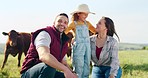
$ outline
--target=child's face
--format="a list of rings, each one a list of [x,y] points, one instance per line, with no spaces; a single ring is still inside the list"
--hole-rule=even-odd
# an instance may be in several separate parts
[[[79,14],[78,12],[79,20],[84,21],[85,21],[86,17],[87,19],[88,13],[80,12]]]

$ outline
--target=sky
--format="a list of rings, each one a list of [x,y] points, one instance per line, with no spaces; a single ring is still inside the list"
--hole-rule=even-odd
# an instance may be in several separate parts
[[[36,30],[44,27],[53,25],[54,20],[57,14],[62,13],[62,12],[67,13],[70,18],[71,18],[70,12],[71,13],[75,10],[78,5],[83,4],[87,4],[89,7],[90,11],[96,13],[95,15],[91,14],[90,13],[86,20],[90,21],[93,26],[96,27],[96,23],[100,20],[102,16],[105,16],[111,18],[114,22],[116,31],[120,38],[120,42],[127,43],[134,43],[147,44],[148,42],[148,35],[146,35],[148,32],[148,0],[0,0],[0,43],[5,43],[7,39],[7,36],[2,35],[2,32],[8,32],[11,30],[15,30],[19,32],[32,32]]]

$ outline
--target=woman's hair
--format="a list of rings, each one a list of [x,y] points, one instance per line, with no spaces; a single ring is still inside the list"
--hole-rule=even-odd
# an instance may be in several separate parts
[[[108,36],[112,36],[113,38],[114,33],[116,35],[119,41],[120,41],[119,37],[116,32],[114,24],[114,22],[112,21],[113,20],[107,17],[102,17],[105,21],[105,25],[107,29],[107,34]]]

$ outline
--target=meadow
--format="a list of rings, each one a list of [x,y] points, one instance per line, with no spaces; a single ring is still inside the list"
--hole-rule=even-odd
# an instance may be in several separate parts
[[[126,51],[119,51],[119,56],[120,62],[122,69],[123,73],[122,71],[122,78],[148,78],[148,50],[130,50]],[[20,78],[20,72],[19,74],[21,67],[18,68],[17,65],[17,57],[13,57],[10,55],[8,59],[4,69],[2,71],[0,68],[0,78]],[[0,65],[1,67],[4,57],[4,55],[2,54],[0,54]],[[23,55],[21,62],[22,60],[23,62],[24,57]],[[69,64],[71,64],[70,62],[69,60]]]

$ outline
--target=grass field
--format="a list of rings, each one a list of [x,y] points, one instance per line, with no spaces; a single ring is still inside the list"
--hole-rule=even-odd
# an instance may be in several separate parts
[[[132,51],[120,51],[119,55],[121,67],[122,67],[123,73],[122,78],[148,78],[148,50],[140,50],[134,51],[134,50]]]
[[[131,51],[120,51],[119,54],[120,62],[123,72],[122,78],[148,78],[148,50],[135,50]],[[10,55],[8,59],[4,69],[2,71],[0,68],[0,78],[20,78],[20,74],[19,72],[21,68],[18,68],[17,65],[17,57],[13,57]],[[0,57],[0,67],[2,64],[2,62],[4,58],[3,56],[5,56],[1,54]],[[23,58],[22,56],[22,62],[23,60],[24,56]]]

